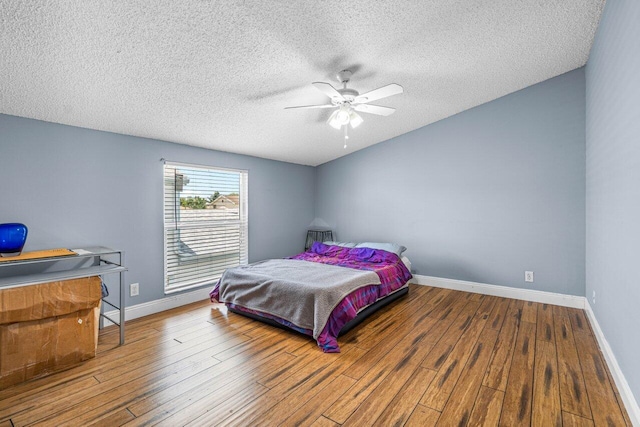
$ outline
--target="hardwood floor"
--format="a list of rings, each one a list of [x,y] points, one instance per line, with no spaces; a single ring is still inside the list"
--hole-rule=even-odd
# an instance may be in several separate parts
[[[118,348],[116,329],[101,331],[98,356],[76,368],[0,391],[0,427],[32,425],[71,426],[165,425],[169,426],[234,425],[335,426],[339,425],[442,426],[534,425],[539,426],[632,426],[582,310],[413,285],[409,295],[374,315],[340,339],[341,354],[323,354],[310,338],[263,324],[226,311],[224,306],[204,301],[127,323],[127,344]]]

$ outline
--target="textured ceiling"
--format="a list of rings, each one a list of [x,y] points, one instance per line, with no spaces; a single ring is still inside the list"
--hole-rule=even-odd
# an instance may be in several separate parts
[[[604,0],[553,0],[277,1],[56,0],[0,0],[0,113],[304,164],[317,165],[391,138],[584,65],[587,61]],[[310,84],[321,80],[338,86],[335,74],[346,67],[354,71],[350,86],[362,93],[390,83],[402,84],[406,93],[374,102],[398,109],[389,118],[362,114],[365,122],[351,133],[348,149],[343,149],[342,133],[324,124],[331,110],[283,110],[287,106],[321,104],[330,100]]]

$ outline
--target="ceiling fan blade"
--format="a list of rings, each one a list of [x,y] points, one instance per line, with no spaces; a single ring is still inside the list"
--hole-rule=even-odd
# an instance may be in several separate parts
[[[305,109],[324,108],[335,108],[336,106],[332,104],[325,104],[321,105],[315,105],[301,106],[285,107],[285,109]]]
[[[320,82],[312,82],[313,86],[315,87],[326,95],[332,99],[336,99],[341,101],[345,100],[343,96],[333,86],[328,83]]]
[[[353,106],[354,109],[361,112],[379,115],[385,116],[389,116],[395,112],[395,108],[381,106],[366,104],[358,104]]]
[[[360,95],[355,98],[354,102],[359,103],[366,103],[387,97],[398,94],[403,93],[403,87],[399,85],[394,83],[379,88]]]

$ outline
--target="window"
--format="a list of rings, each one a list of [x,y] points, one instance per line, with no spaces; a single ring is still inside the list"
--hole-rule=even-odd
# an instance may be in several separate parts
[[[248,172],[240,170],[220,169],[166,162],[164,166],[164,231],[165,253],[165,294],[205,285],[213,285],[227,268],[248,263]]]

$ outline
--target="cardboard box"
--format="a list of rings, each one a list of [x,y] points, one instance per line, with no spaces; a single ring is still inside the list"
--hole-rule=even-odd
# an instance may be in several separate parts
[[[0,389],[31,379],[69,368],[96,355],[101,295],[100,279],[95,277],[64,281],[0,290]]]

